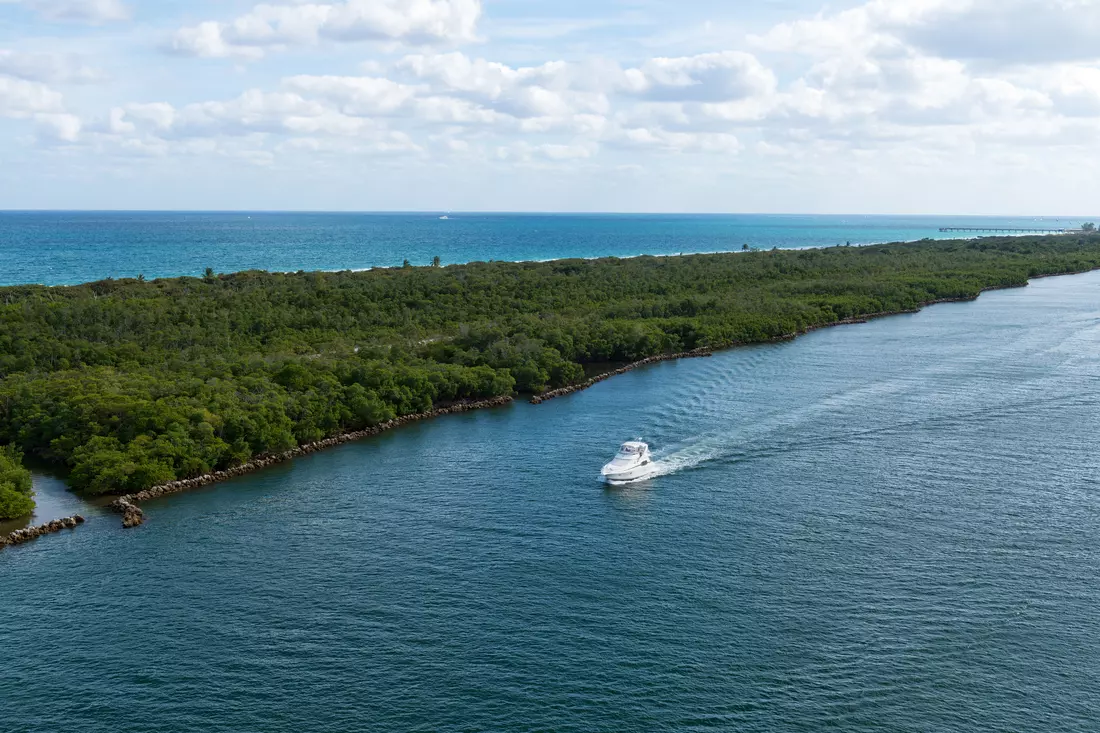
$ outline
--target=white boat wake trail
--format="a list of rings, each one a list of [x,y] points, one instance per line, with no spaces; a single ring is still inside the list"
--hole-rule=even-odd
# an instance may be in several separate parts
[[[654,452],[655,470],[648,478],[666,476],[716,462],[732,463],[767,458],[840,444],[858,445],[884,434],[908,430],[921,425],[934,425],[941,429],[953,427],[971,427],[1006,417],[1033,415],[1038,409],[1097,404],[1100,400],[1093,396],[1076,394],[1063,398],[1050,398],[1051,378],[1041,378],[1015,389],[1008,389],[994,397],[968,402],[970,391],[966,385],[936,393],[911,382],[888,386],[879,384],[828,397],[800,408],[773,414],[757,422],[703,434]],[[889,402],[906,389],[912,399],[900,409]]]
[[[895,399],[899,394],[915,389],[910,380],[885,380],[841,392],[822,396],[815,401],[798,407],[760,415],[732,426],[701,434],[654,452],[656,470],[651,478],[682,472],[713,462],[735,462],[769,457],[790,451],[814,447],[820,444],[854,440],[887,427],[867,418],[852,420],[853,408],[864,408],[869,404],[885,404]],[[729,419],[721,410],[712,412],[707,416],[722,422]]]
[[[658,453],[654,472],[649,478],[656,478],[669,475],[691,469],[707,462],[726,457],[721,445],[716,440],[705,440],[682,447],[666,454]]]

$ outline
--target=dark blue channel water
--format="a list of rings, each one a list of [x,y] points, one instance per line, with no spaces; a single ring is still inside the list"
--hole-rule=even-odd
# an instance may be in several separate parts
[[[939,233],[940,227],[963,226],[1066,228],[1079,227],[1085,218],[1055,217],[937,217],[903,216],[469,214],[451,213],[446,221],[437,214],[102,212],[0,212],[0,285],[35,283],[53,285],[82,283],[112,277],[199,275],[208,267],[220,272],[260,269],[276,271],[360,269],[401,265],[406,258],[413,264],[427,265],[438,255],[445,264],[493,260],[520,261],[741,250],[744,245],[765,249],[874,243],[965,236]]]
[[[756,347],[636,371],[566,399],[440,419],[317,455],[207,490],[148,504],[149,524],[123,532],[117,518],[95,513],[84,528],[0,553],[0,713],[5,731],[160,732],[459,731],[1095,731],[1100,710],[1100,273],[1037,281],[1027,289],[988,293],[975,303],[934,306],[918,314],[818,332],[791,343]],[[663,459],[666,474],[643,485],[607,490],[594,477],[621,439],[649,439]],[[57,483],[41,478],[40,490],[53,496]]]

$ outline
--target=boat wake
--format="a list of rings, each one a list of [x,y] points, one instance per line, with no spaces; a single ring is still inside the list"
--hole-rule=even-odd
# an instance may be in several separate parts
[[[855,446],[866,441],[873,441],[884,435],[925,428],[966,430],[1001,420],[1033,416],[1039,410],[1055,410],[1100,404],[1100,397],[1074,394],[1061,397],[1048,397],[1033,385],[1028,389],[1006,393],[996,402],[967,405],[959,409],[961,398],[954,401],[945,400],[923,414],[900,420],[892,419],[854,421],[844,408],[849,400],[833,397],[803,408],[778,415],[754,425],[704,434],[654,452],[654,469],[646,480],[688,471],[713,463],[737,463],[844,444]]]
[[[707,435],[696,438],[664,451],[660,451],[655,454],[654,470],[645,480],[649,480],[691,470],[707,464],[719,461],[729,461],[734,462],[761,455],[760,451],[747,451],[733,447],[737,443],[734,435]]]

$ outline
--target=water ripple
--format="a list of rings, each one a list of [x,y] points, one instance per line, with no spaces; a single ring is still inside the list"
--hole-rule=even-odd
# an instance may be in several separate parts
[[[937,306],[919,314],[811,334],[803,339],[638,370],[566,399],[421,423],[214,488],[151,503],[149,525],[127,533],[98,511],[82,529],[0,554],[2,669],[0,691],[5,730],[155,731],[768,731],[1093,731],[1100,716],[1100,600],[1095,579],[1100,575],[1100,409],[1100,274],[1040,281],[1027,290],[985,294],[977,303]],[[652,441],[665,474],[642,484],[608,490],[595,474],[621,440],[637,436]],[[71,513],[75,499],[40,477],[44,506]]]

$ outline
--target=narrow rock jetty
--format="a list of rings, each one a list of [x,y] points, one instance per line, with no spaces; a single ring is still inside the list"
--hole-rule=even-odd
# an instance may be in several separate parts
[[[123,527],[127,529],[139,526],[144,523],[144,511],[130,501],[128,497],[121,497],[110,504],[109,508],[123,516]]]
[[[255,459],[239,466],[193,478],[180,480],[121,497],[110,504],[112,510],[122,515],[124,529],[140,526],[146,518],[139,504],[150,500],[207,486],[343,444],[360,440],[414,422],[450,414],[454,414],[510,404],[513,400],[513,396],[503,396],[483,401],[458,403],[438,408],[428,412],[403,416],[364,430],[347,433],[298,447],[282,453]]]
[[[79,514],[66,518],[55,520],[39,526],[16,530],[4,537],[0,537],[0,549],[9,546],[21,545],[43,536],[60,532],[67,529],[73,529],[85,522],[85,518]]]

